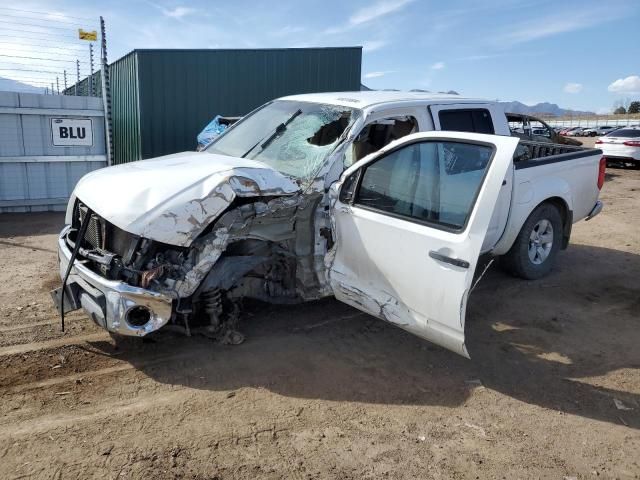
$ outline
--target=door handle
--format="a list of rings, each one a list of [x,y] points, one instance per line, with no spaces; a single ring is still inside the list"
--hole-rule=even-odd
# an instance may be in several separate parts
[[[467,269],[470,267],[470,263],[464,260],[460,259],[453,258],[442,254],[432,250],[428,253],[430,257],[436,260],[446,263],[459,267]]]

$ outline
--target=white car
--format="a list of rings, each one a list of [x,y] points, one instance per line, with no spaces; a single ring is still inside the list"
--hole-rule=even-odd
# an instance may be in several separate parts
[[[583,127],[575,127],[571,129],[567,132],[568,137],[569,136],[583,136],[584,134],[585,128]]]
[[[619,128],[619,126],[598,126],[596,127],[588,128],[582,131],[582,136],[590,136],[592,137],[600,135],[605,135]]]
[[[628,128],[622,128],[614,131],[596,141],[596,147],[602,149],[604,155],[609,163],[640,165],[640,127],[632,127]]]

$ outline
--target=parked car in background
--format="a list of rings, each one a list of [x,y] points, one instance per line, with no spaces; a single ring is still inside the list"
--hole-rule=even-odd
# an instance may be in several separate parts
[[[577,146],[582,145],[580,141],[561,136],[557,131],[542,120],[532,116],[524,114],[506,113],[509,126],[512,136],[516,136],[525,140],[531,140],[539,142],[552,143]]]
[[[603,126],[598,128],[596,133],[601,136],[605,135],[618,129],[622,127],[620,126],[615,125],[617,126]]]
[[[582,136],[589,136],[594,137],[600,135],[605,135],[621,127],[617,126],[597,126],[595,127],[587,128],[582,132]]]
[[[625,166],[629,165],[633,166],[640,167],[640,127],[631,127],[627,128],[620,128],[602,137],[596,141],[596,147],[601,149],[608,165],[615,164]]]
[[[569,127],[567,128],[561,132],[561,135],[566,136],[572,136],[576,130],[581,129],[581,127]]]

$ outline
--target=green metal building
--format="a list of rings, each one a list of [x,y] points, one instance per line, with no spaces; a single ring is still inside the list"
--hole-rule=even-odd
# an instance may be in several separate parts
[[[195,149],[197,135],[215,115],[242,116],[271,99],[291,94],[333,91],[352,91],[360,89],[362,47],[357,47],[325,48],[190,50],[134,50],[110,65],[113,149],[113,164],[121,163]],[[97,94],[101,95],[99,72],[93,79]],[[82,91],[88,90],[88,79],[84,79],[77,88]]]

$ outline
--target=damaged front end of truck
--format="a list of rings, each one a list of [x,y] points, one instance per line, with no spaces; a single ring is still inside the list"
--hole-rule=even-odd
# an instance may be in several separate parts
[[[100,325],[111,332],[141,337],[168,324],[189,333],[196,330],[234,344],[242,339],[236,328],[243,298],[276,303],[294,303],[331,295],[323,260],[331,241],[326,182],[339,176],[342,164],[337,161],[354,121],[360,117],[360,111],[347,107],[292,101],[274,101],[255,111],[222,135],[205,152],[188,152],[97,170],[80,179],[67,208],[66,226],[59,239],[60,272],[63,279],[71,263],[63,310],[82,308]],[[59,309],[62,304],[61,289],[53,293]]]
[[[127,206],[120,196],[116,205],[100,196],[97,179],[90,175],[78,184],[67,214],[67,225],[59,239],[60,272],[63,276],[76,243],[80,241],[78,253],[66,290],[65,311],[82,307],[99,325],[111,332],[127,335],[143,336],[168,324],[189,334],[197,331],[229,343],[239,343],[243,338],[236,327],[243,300],[249,298],[275,303],[294,303],[327,295],[328,288],[317,268],[323,260],[315,258],[313,230],[310,226],[322,194],[302,194],[296,182],[255,162],[232,160],[237,166],[226,168],[224,158],[213,159],[207,154],[180,154],[165,158],[163,167],[178,168],[188,155],[199,155],[199,161],[210,162],[222,169],[184,188],[191,180],[172,177],[175,192],[155,204],[153,197],[161,187],[150,189],[145,196],[132,195]],[[148,175],[136,165],[104,172],[112,177],[108,183],[114,185],[135,181],[131,177]],[[77,237],[84,220],[88,222],[83,239]],[[54,295],[60,306],[61,290]]]

